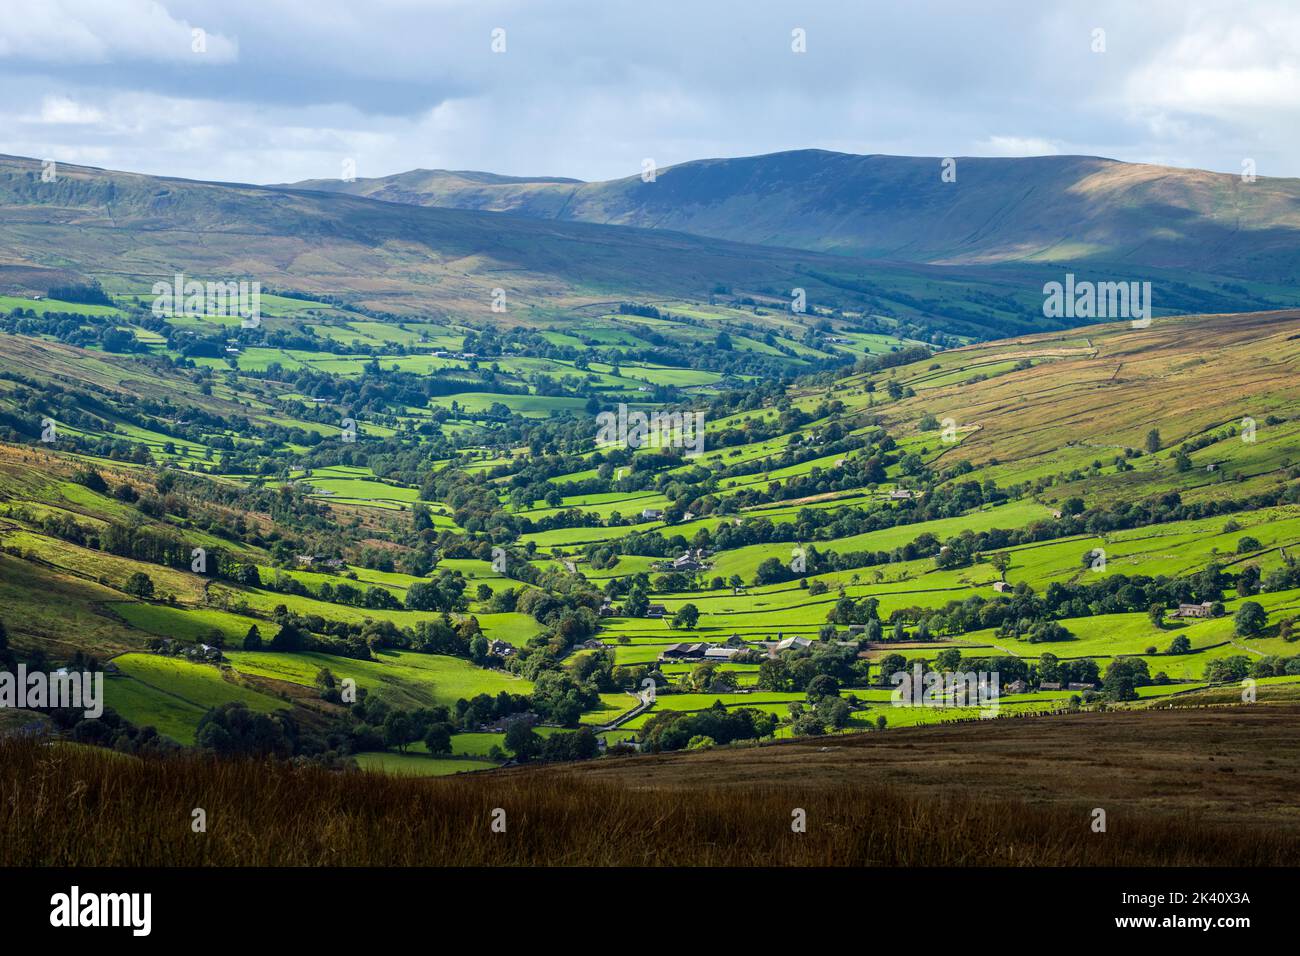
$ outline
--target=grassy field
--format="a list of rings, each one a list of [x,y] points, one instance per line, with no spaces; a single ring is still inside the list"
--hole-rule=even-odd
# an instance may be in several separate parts
[[[0,785],[18,801],[0,819],[0,842],[7,865],[324,865],[340,855],[361,865],[536,865],[556,863],[620,865],[1243,865],[1285,865],[1297,851],[1296,819],[1289,811],[1296,767],[1295,750],[1284,743],[1296,732],[1297,708],[1280,705],[1178,712],[1120,713],[954,725],[746,748],[422,781],[401,774],[357,775],[248,762],[220,766],[197,755],[160,764],[85,749],[56,751],[27,740],[0,738]],[[164,823],[196,792],[202,792],[212,827],[201,842]],[[87,797],[72,809],[43,804],[24,783],[38,777],[68,788],[76,781]],[[807,833],[791,837],[792,807],[805,810]],[[1106,833],[1092,832],[1090,807],[1108,810]],[[493,808],[505,808],[505,836],[492,832]],[[608,839],[627,827],[644,839]],[[93,820],[99,839],[78,838]],[[1220,741],[1211,752],[1201,742],[1206,734]]]

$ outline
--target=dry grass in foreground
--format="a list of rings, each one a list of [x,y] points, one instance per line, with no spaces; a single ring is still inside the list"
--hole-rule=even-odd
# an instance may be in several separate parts
[[[1144,811],[1141,799],[1076,773],[1058,781],[1056,797],[1026,802],[1013,789],[972,785],[995,772],[993,751],[1014,752],[1030,739],[1046,764],[1088,738],[1117,782],[1130,775],[1113,761],[1142,751],[1111,747],[1110,741],[1150,738],[1149,758],[1173,774],[1170,742],[1183,738],[1187,757],[1262,735],[1252,726],[1262,719],[1288,737],[1300,721],[1300,708],[1203,711],[1180,731],[1167,715],[1124,714],[900,731],[835,741],[659,758],[637,758],[430,780],[239,762],[224,763],[193,755],[160,762],[17,738],[0,739],[0,864],[81,866],[728,865],[832,866],[1103,865],[1286,865],[1300,860],[1300,830],[1268,823],[1243,807],[1243,819],[1233,820],[1192,801]],[[906,779],[898,755],[923,765],[928,751],[940,767],[962,750],[969,773],[949,775],[945,786]],[[1093,833],[1089,809],[1108,807],[1107,833]],[[207,833],[191,832],[193,809],[207,811]],[[793,809],[806,810],[807,832],[791,832]],[[492,832],[494,809],[504,808],[506,831]],[[954,734],[970,746],[953,749]],[[844,773],[820,771],[839,763]],[[1015,765],[1001,774],[1014,780]]]

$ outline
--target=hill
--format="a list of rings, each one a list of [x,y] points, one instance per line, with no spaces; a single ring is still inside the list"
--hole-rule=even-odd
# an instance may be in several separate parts
[[[43,182],[37,160],[0,156],[0,292],[47,293],[51,287],[94,279],[113,292],[145,293],[157,280],[170,280],[177,272],[207,280],[256,279],[266,289],[290,290],[399,317],[423,316],[439,321],[470,315],[487,324],[540,326],[558,319],[579,320],[575,309],[615,305],[621,300],[706,302],[719,295],[789,311],[793,289],[805,289],[811,314],[843,309],[924,323],[924,327],[989,338],[1001,332],[1055,324],[1041,315],[1041,279],[1013,273],[956,273],[708,239],[670,231],[498,215],[472,210],[407,206],[338,194],[183,180],[76,166],[60,166],[57,181]],[[963,306],[956,291],[981,288],[989,299],[979,310]],[[475,174],[464,181],[494,185],[501,178]]]
[[[721,239],[878,259],[945,264],[1048,262],[1129,270],[1180,269],[1258,281],[1294,284],[1299,277],[1293,251],[1300,232],[1300,180],[1261,178],[1246,183],[1241,176],[1080,156],[1020,158],[956,157],[956,181],[944,182],[940,158],[845,154],[819,150],[803,150],[750,157],[690,161],[659,170],[653,183],[636,176],[593,184],[556,180],[521,180],[476,173],[424,170],[350,182],[311,179],[298,187],[362,195],[397,203],[486,210],[560,221],[582,221],[681,231]]]
[[[466,319],[495,327],[578,328],[623,301],[685,306],[694,324],[715,323],[718,305],[759,331],[803,340],[814,324],[824,331],[888,332],[947,345],[1075,324],[1043,314],[1043,284],[1062,279],[1061,264],[1052,257],[994,252],[978,255],[917,255],[911,263],[731,241],[669,230],[661,216],[633,226],[625,215],[606,217],[617,225],[582,222],[580,216],[539,219],[520,207],[509,213],[407,205],[337,193],[190,181],[75,166],[61,166],[56,181],[44,182],[36,160],[0,156],[0,293],[48,294],[50,289],[92,280],[143,305],[154,282],[181,274],[209,281],[259,281],[264,289],[367,311],[379,319],[425,318],[442,324]],[[1263,282],[1274,250],[1247,243],[1245,255],[1254,265],[1250,287],[1224,279],[1239,243],[1202,262],[1194,245],[1116,265],[1088,259],[1077,267],[1099,280],[1141,263],[1154,288],[1155,315],[1255,310],[1300,304],[1300,292],[1280,273]],[[456,181],[480,189],[573,189],[570,183],[463,174]],[[972,188],[962,195],[981,196],[974,219],[1011,201],[998,190]],[[915,229],[903,192],[884,216],[898,228]],[[798,241],[760,230],[748,237],[765,242]],[[807,341],[829,362],[842,350]],[[756,210],[741,217],[753,225],[770,213]],[[672,188],[680,180],[666,174],[654,187]],[[902,258],[899,248],[880,246],[878,251]],[[648,183],[619,185],[634,192]],[[792,306],[802,289],[801,312]]]
[[[1114,714],[910,730],[808,743],[478,774],[434,782],[240,762],[223,768],[203,758],[174,758],[170,763],[0,739],[0,785],[15,796],[0,818],[0,843],[6,865],[129,866],[320,866],[343,857],[352,865],[637,866],[752,865],[777,866],[1277,866],[1293,861],[1299,839],[1290,805],[1298,770],[1290,742],[1300,722],[1300,710],[1281,706],[1138,715]],[[199,792],[212,825],[204,840],[191,839],[173,823],[177,804]],[[74,806],[53,808],[23,784],[33,778],[80,795]],[[806,813],[806,833],[791,833],[792,811]],[[504,808],[505,835],[489,828],[495,808]],[[1105,832],[1090,827],[1097,806],[1107,811]]]

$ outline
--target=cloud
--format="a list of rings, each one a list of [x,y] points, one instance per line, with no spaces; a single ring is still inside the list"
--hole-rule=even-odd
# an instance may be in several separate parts
[[[6,0],[4,15],[0,20],[0,57],[64,65],[116,63],[138,61],[213,64],[233,62],[239,58],[236,41],[205,29],[201,24],[176,19],[156,0]]]
[[[1281,111],[1292,114],[1300,109],[1300,15],[1279,11],[1277,18],[1269,18],[1267,23],[1250,24],[1207,22],[1155,53],[1148,62],[1131,74],[1126,85],[1126,95],[1136,109],[1210,116],[1226,120],[1239,119],[1244,111],[1259,114]]]
[[[105,115],[98,109],[84,106],[65,96],[46,96],[42,103],[38,122],[50,124],[92,124],[102,122]]]
[[[1007,157],[1058,155],[1061,151],[1055,144],[1042,138],[999,135],[994,135],[980,143],[981,153],[988,156]]]
[[[1229,0],[1094,0],[1087,5],[1046,5],[1027,0],[922,0],[898,6],[835,0],[799,7],[780,0],[663,0],[651,6],[582,0],[366,0],[225,0],[219,5],[193,0],[9,0],[22,11],[0,23],[0,151],[43,156],[94,150],[120,168],[201,178],[271,182],[337,175],[344,158],[355,160],[360,177],[436,167],[598,179],[636,174],[647,156],[661,167],[701,157],[745,155],[803,147],[932,156],[1082,153],[1139,161],[1181,156],[1189,164],[1235,172],[1248,154],[1273,174],[1299,174],[1300,13],[1260,0],[1247,9]],[[206,28],[208,54],[191,54],[191,28]],[[807,53],[793,53],[789,35],[796,26],[807,31]],[[1105,54],[1091,52],[1092,30],[1101,25],[1108,34]],[[507,53],[491,52],[491,30],[507,30]]]

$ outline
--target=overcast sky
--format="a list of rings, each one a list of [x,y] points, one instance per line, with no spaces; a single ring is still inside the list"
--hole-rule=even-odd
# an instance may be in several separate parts
[[[4,0],[0,27],[0,152],[158,174],[260,183],[340,176],[349,158],[362,178],[422,167],[600,179],[637,174],[647,157],[659,164],[812,147],[854,152],[936,156],[1082,154],[1237,172],[1252,158],[1261,176],[1300,176],[1300,4],[1277,0],[1246,2],[1095,0],[906,0],[313,0]],[[794,30],[804,30],[806,53],[792,51]],[[504,30],[504,52],[492,51],[496,29]]]

